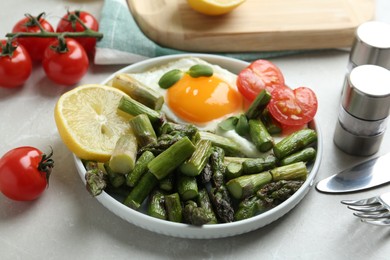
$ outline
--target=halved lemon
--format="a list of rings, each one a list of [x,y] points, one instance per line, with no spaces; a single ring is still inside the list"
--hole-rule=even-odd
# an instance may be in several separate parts
[[[128,96],[124,92],[109,86],[90,84],[92,85],[84,85],[73,89],[63,94],[57,102],[54,113],[56,125],[61,138],[65,145],[77,156],[82,159],[89,160],[94,160],[104,162],[109,159],[117,141],[120,136],[127,134],[132,130],[128,122],[131,116],[117,110],[120,99],[124,96]]]
[[[246,1],[244,0],[187,0],[187,1],[191,8],[203,14],[210,15],[220,15],[225,14],[232,11],[234,9]]]

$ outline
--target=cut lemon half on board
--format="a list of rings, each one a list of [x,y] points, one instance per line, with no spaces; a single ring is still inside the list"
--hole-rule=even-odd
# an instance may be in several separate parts
[[[127,96],[125,93],[112,87],[101,85],[84,85],[73,89],[63,94],[56,103],[54,114],[58,131],[64,144],[78,157],[85,160],[93,160],[103,162],[108,161],[119,137],[130,132],[131,128],[129,124],[130,115],[125,114],[117,109],[120,100],[123,96]]]
[[[247,0],[187,0],[187,1],[191,8],[203,14],[210,15],[220,15],[225,14],[232,11],[234,9],[246,1]]]

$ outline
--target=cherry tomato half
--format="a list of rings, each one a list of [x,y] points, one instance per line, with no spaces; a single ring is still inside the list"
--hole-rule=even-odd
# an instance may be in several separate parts
[[[243,96],[249,101],[253,101],[260,92],[264,89],[271,93],[275,88],[284,87],[285,83],[283,75],[279,68],[275,65],[269,61],[260,59],[253,62],[247,67],[240,72],[237,79],[237,85],[238,89]]]
[[[70,38],[65,38],[66,49],[61,51],[59,49],[59,41],[58,39],[53,42],[47,47],[45,51],[44,56],[42,63],[44,70],[48,78],[55,82],[59,84],[68,85],[72,85],[78,82],[84,76],[88,69],[89,63],[88,57],[83,47],[75,40]]]
[[[33,200],[39,197],[47,187],[49,176],[53,167],[54,161],[50,158],[52,154],[47,156],[34,147],[25,146],[21,147],[15,148],[7,152],[0,160],[0,190],[3,194],[11,199],[21,201],[26,201]]]
[[[314,117],[317,111],[318,104],[316,96],[314,92],[310,88],[304,87],[300,87],[293,90],[287,87],[280,88],[276,88],[272,93],[272,97],[267,107],[272,116],[278,121],[282,124],[292,126],[298,126],[303,125],[311,121]]]
[[[31,59],[34,61],[41,61],[43,57],[44,50],[53,39],[54,38],[32,37],[21,37],[17,38],[17,42],[24,46],[30,55]],[[31,17],[27,17],[22,19],[14,25],[12,32],[14,33],[21,32],[31,32],[36,33],[41,31],[38,25],[34,21]],[[39,23],[43,28],[43,29],[49,32],[55,32],[52,26],[46,19],[42,18],[42,14],[37,17]]]
[[[22,45],[18,45],[14,42],[8,46],[7,44],[7,40],[0,40],[0,86],[8,88],[12,88],[17,87],[21,85],[28,79],[31,74],[32,68],[32,64],[31,59],[27,51]]]
[[[91,14],[87,12],[83,11],[72,11],[74,12],[69,12],[64,16],[62,18],[59,22],[56,29],[57,32],[81,32],[85,30],[85,29],[81,24],[74,16],[75,15],[90,29],[95,30],[93,31],[98,31],[99,27],[99,24],[96,18]],[[94,53],[96,42],[96,38],[90,37],[81,37],[79,38],[75,38],[84,48],[87,53],[91,55]]]

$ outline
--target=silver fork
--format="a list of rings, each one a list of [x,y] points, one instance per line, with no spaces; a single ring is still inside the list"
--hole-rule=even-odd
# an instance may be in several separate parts
[[[357,200],[342,200],[341,203],[347,205],[349,209],[356,211],[353,214],[361,219],[362,222],[383,226],[390,225],[390,192],[380,195],[365,199]]]

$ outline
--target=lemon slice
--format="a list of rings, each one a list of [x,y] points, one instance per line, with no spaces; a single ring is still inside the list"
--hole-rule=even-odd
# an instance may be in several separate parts
[[[130,132],[131,128],[128,122],[131,116],[117,110],[118,105],[121,98],[127,94],[115,88],[101,85],[84,85],[73,89],[63,94],[56,103],[54,114],[57,128],[62,140],[69,150],[81,159],[105,162],[109,159],[119,137]]]
[[[246,0],[187,0],[187,1],[191,8],[203,14],[210,15],[221,15],[230,12],[237,7],[242,4]]]

